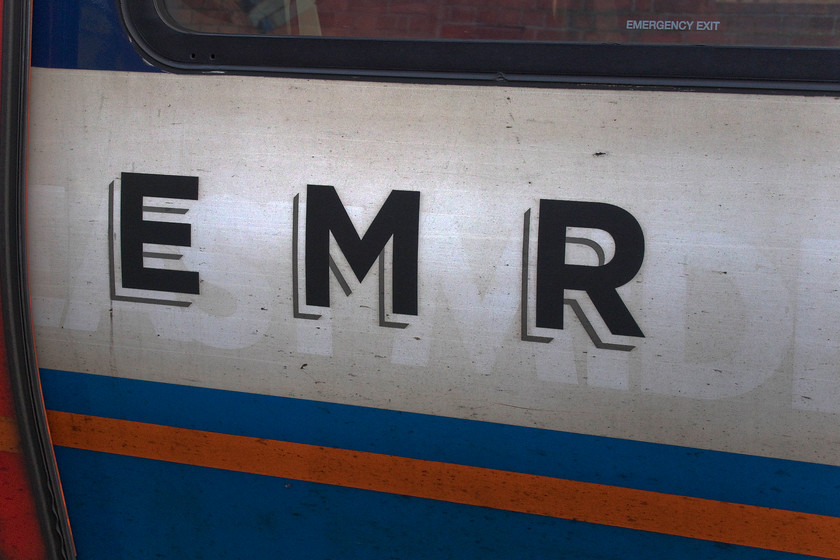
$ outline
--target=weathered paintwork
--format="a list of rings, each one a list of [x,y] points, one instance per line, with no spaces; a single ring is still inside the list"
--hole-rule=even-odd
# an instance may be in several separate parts
[[[837,194],[840,105],[831,98],[679,92],[543,89],[370,83],[218,76],[195,77],[37,67],[32,72],[29,210],[30,279],[38,355],[78,548],[94,558],[120,550],[118,557],[224,557],[275,554],[309,557],[585,556],[627,558],[651,554],[745,558],[789,553],[837,557],[840,384],[838,373],[840,198]],[[568,305],[563,330],[536,328],[534,294],[541,199],[606,203],[627,210],[643,229],[645,253],[639,272],[618,291],[645,337],[613,337],[583,292],[571,292],[601,339],[633,350],[598,348]],[[377,266],[359,284],[339,249],[331,253],[352,294],[331,279],[331,308],[305,306],[303,268],[307,185],[334,186],[358,232],[364,233],[393,189],[420,192],[418,315],[385,315],[406,328],[382,326]],[[198,200],[148,200],[148,204],[188,208],[185,214],[145,212],[144,219],[191,224],[190,246],[146,247],[181,259],[146,258],[145,267],[198,271],[200,294],[167,294],[123,288],[120,271],[120,184],[124,172],[198,177]],[[598,230],[576,228],[567,235],[592,240],[612,259],[621,242]],[[570,243],[566,262],[596,267],[597,253]],[[166,298],[187,307],[132,300]]]

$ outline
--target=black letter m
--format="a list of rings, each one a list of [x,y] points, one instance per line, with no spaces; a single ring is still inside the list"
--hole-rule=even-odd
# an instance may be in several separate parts
[[[305,261],[307,306],[330,307],[329,278],[329,249],[331,233],[360,283],[384,249],[389,239],[393,238],[392,306],[394,314],[417,315],[419,208],[419,192],[394,190],[390,194],[363,237],[359,236],[333,186],[307,185]]]

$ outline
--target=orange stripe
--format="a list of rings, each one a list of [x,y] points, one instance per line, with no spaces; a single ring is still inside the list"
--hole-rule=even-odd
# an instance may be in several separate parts
[[[8,417],[0,416],[0,451],[11,452],[20,452],[17,428],[14,419]]]
[[[840,560],[840,518],[817,515],[532,475],[506,471],[256,438],[59,412],[49,411],[48,415],[54,444],[63,446],[221,469],[404,495],[587,522],[780,551],[813,555]]]

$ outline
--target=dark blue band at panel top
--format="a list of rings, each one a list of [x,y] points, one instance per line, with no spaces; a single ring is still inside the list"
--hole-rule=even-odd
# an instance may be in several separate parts
[[[209,389],[42,369],[41,376],[47,409],[193,429],[363,451],[504,470],[825,515],[840,516],[840,467],[569,433],[322,402]]]
[[[98,70],[156,72],[160,71],[145,63],[130,43],[119,20],[115,0],[33,0],[32,65],[37,67]]]

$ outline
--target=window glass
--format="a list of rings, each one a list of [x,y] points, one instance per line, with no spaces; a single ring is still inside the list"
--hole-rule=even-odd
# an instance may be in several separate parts
[[[807,2],[792,0],[163,0],[170,20],[185,30],[209,33],[392,39],[446,39],[606,44],[666,44],[783,47],[794,46],[837,46],[840,42],[838,23],[840,0],[814,0]]]

